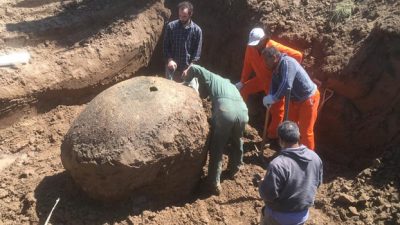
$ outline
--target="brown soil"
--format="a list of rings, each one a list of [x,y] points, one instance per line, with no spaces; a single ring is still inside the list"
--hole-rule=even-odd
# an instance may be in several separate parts
[[[0,197],[0,224],[43,224],[57,198],[61,199],[50,221],[51,224],[257,224],[262,203],[254,181],[265,173],[256,156],[255,144],[259,144],[264,112],[259,103],[262,95],[254,96],[249,103],[251,124],[259,130],[247,128],[245,144],[245,165],[235,180],[223,179],[221,196],[210,196],[199,190],[189,198],[174,204],[166,204],[138,199],[129,199],[112,205],[99,203],[88,198],[74,183],[69,174],[65,172],[60,159],[60,144],[71,124],[93,96],[113,84],[139,74],[162,71],[160,34],[164,19],[170,14],[161,1],[138,1],[82,0],[61,1],[45,0],[37,1],[29,0],[13,1],[0,1],[0,45],[4,52],[22,48],[30,51],[34,61],[27,65],[0,69]],[[239,79],[242,57],[249,30],[256,24],[267,24],[273,31],[273,38],[305,52],[305,67],[312,77],[320,79],[324,88],[329,86],[335,93],[320,112],[317,127],[318,152],[322,155],[325,167],[325,182],[320,188],[308,224],[400,224],[399,192],[400,184],[399,131],[399,109],[400,46],[400,2],[392,0],[375,0],[355,1],[351,17],[338,19],[333,12],[339,1],[295,0],[291,1],[217,0],[210,1],[196,0],[194,20],[204,29],[204,46],[201,64],[235,81]],[[175,0],[164,3],[176,16]],[[149,63],[150,68],[136,71]]]
[[[121,0],[113,1],[108,0],[100,1],[39,1],[24,0],[17,3],[13,1],[3,1],[0,6],[0,11],[2,16],[0,32],[0,46],[4,53],[26,49],[31,55],[30,64],[8,68],[1,68],[0,84],[3,88],[0,90],[1,114],[10,112],[24,104],[34,105],[41,102],[58,101],[76,102],[76,99],[96,94],[110,85],[129,77],[140,68],[147,65],[163,28],[164,21],[169,15],[169,10],[165,8],[161,0],[144,1],[140,0],[133,3]]]
[[[264,170],[257,160],[254,145],[259,143],[252,140],[260,140],[256,130],[250,130],[246,136],[246,144],[245,165],[235,180],[224,179],[222,183],[223,192],[221,196],[210,196],[200,191],[185,201],[170,205],[161,205],[157,202],[144,202],[137,199],[125,201],[114,205],[102,204],[89,199],[86,195],[77,188],[72,179],[65,171],[60,161],[60,147],[62,138],[66,133],[74,118],[84,109],[85,105],[78,106],[60,106],[42,114],[32,115],[5,129],[1,130],[3,156],[1,161],[3,165],[3,159],[15,159],[14,163],[2,170],[0,192],[0,217],[3,224],[43,224],[55,201],[59,197],[61,199],[51,219],[52,224],[194,224],[257,224],[262,203],[254,183],[257,176],[263,176]],[[336,224],[319,209],[312,209],[312,218],[310,224]],[[15,146],[27,137],[31,139],[16,151]]]

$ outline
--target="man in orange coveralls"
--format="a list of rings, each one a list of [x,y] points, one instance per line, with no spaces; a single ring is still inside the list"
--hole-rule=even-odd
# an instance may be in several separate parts
[[[272,71],[266,66],[261,53],[264,48],[269,47],[274,47],[281,52],[296,59],[300,64],[303,57],[302,53],[279,43],[271,39],[271,35],[267,29],[255,28],[250,31],[249,39],[245,54],[243,67],[240,82],[235,84],[246,102],[249,96],[248,95],[263,91],[268,95],[272,78]],[[270,141],[272,147],[278,148],[277,133],[277,127],[282,122],[284,114],[284,99],[281,100],[272,105],[270,110],[272,118],[271,117],[271,122],[268,128],[268,138]],[[250,79],[250,74],[255,71],[255,76]]]
[[[262,53],[265,63],[273,72],[271,85],[269,94],[263,98],[263,104],[267,107],[271,106],[285,95],[285,90],[291,89],[290,96],[290,103],[289,120],[290,120],[298,124],[300,131],[300,143],[308,147],[309,149],[314,150],[315,146],[314,139],[314,125],[316,121],[318,108],[319,104],[320,96],[317,86],[311,79],[303,67],[293,58],[281,53],[273,47],[267,47]]]

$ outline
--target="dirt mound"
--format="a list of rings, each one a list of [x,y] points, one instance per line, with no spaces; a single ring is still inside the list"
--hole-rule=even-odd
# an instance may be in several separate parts
[[[26,1],[12,2],[3,1],[0,5],[1,25],[0,36],[0,47],[4,53],[24,49],[31,53],[31,60],[29,64],[12,68],[0,67],[0,83],[2,87],[0,91],[0,115],[10,111],[22,105],[39,101],[56,101],[84,96],[91,92],[96,93],[110,85],[129,77],[140,68],[148,64],[153,50],[163,29],[164,21],[169,15],[169,11],[165,8],[162,0],[142,1],[107,0],[95,1]]]
[[[206,150],[205,145],[208,133],[208,125],[206,115],[202,107],[202,102],[193,89],[163,78],[151,77],[138,77],[122,82],[106,90],[93,99],[75,121],[66,136],[61,147],[61,158],[64,166],[83,190],[96,199],[105,200],[119,199],[128,195],[158,197],[164,200],[174,200],[184,198],[191,193],[200,179],[201,169],[206,159]]]
[[[273,39],[303,52],[305,57],[303,64],[310,75],[321,82],[320,90],[323,95],[327,87],[334,92],[333,96],[327,100],[320,112],[316,128],[316,136],[317,148],[324,157],[360,168],[364,168],[383,152],[392,142],[400,143],[395,137],[398,130],[393,124],[397,124],[396,111],[398,87],[395,86],[399,73],[397,55],[399,39],[398,27],[400,2],[396,1],[377,2],[372,0],[364,1],[354,1],[350,0],[336,1],[295,0],[289,1],[276,0],[272,1],[255,1],[249,0],[231,1],[227,0],[205,1],[193,1],[195,8],[194,21],[202,27],[204,35],[204,47],[201,60],[202,65],[235,81],[239,79],[248,33],[253,26],[266,25],[271,29]],[[262,96],[255,96],[249,102],[250,123],[261,130],[265,110],[260,103]],[[151,66],[162,68],[160,43],[152,59]],[[179,1],[167,1],[167,5],[173,9]],[[173,10],[171,20],[175,19],[177,12]],[[203,15],[217,15],[212,17]]]
[[[347,163],[355,161],[355,166],[364,166],[380,155],[386,149],[395,143],[399,143],[398,128],[400,121],[398,117],[400,89],[397,84],[400,78],[400,30],[398,24],[399,17],[386,16],[378,21],[368,36],[362,43],[342,71],[339,78],[328,78],[327,85],[336,92],[336,96],[325,108],[320,120],[319,129],[319,142],[324,146],[325,156],[335,156],[335,149],[340,149],[345,153],[337,157],[330,157]]]
[[[305,53],[304,65],[311,76],[318,79],[322,82],[321,93],[327,88],[333,90],[334,94],[320,112],[316,130],[317,150],[327,158],[358,167],[364,167],[383,152],[391,144],[400,142],[397,137],[399,121],[397,117],[399,89],[396,85],[400,75],[398,54],[400,39],[399,23],[400,19],[400,3],[396,1],[390,1],[378,2],[370,0],[366,1],[354,1],[350,0],[338,1],[286,1],[277,0],[273,1],[262,1],[254,6],[260,15],[260,20],[273,30],[273,38],[300,50]]]

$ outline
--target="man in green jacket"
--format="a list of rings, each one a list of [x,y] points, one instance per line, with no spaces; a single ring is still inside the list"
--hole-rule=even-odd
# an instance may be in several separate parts
[[[187,82],[194,78],[198,78],[200,88],[206,92],[210,97],[212,102],[212,132],[210,146],[210,156],[208,170],[208,177],[207,182],[213,194],[219,195],[221,191],[220,178],[222,167],[222,158],[225,146],[230,142],[228,170],[232,178],[239,170],[239,168],[243,162],[243,143],[241,139],[246,125],[248,121],[248,109],[236,87],[229,80],[217,75],[198,65],[191,65],[187,72],[182,75]]]

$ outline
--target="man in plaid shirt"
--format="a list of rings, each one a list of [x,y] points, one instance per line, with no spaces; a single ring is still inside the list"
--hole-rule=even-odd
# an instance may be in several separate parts
[[[193,13],[193,5],[189,2],[185,1],[178,4],[179,14],[179,20],[175,20],[167,24],[166,28],[165,28],[164,45],[163,51],[166,62],[166,78],[180,82],[182,82],[182,73],[186,73],[187,69],[192,63],[196,62],[200,59],[202,43],[202,31],[200,27],[191,20]],[[192,81],[188,86],[195,86]]]

